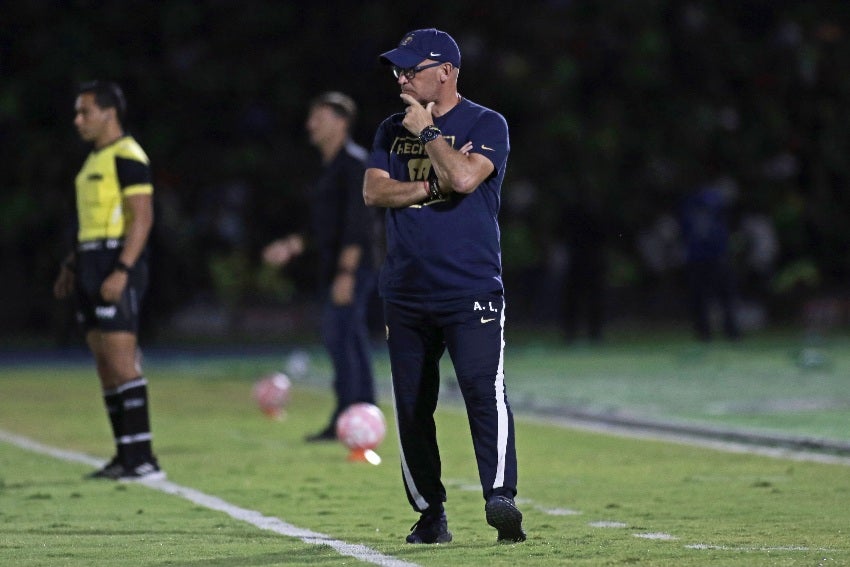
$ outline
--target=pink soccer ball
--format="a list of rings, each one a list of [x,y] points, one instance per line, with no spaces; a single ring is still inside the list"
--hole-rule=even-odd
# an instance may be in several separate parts
[[[254,399],[263,413],[272,418],[279,418],[288,402],[289,402],[291,383],[287,375],[277,372],[263,377],[254,384],[252,392]]]
[[[336,433],[339,440],[347,447],[352,450],[371,450],[378,446],[384,439],[386,432],[386,423],[382,412],[377,406],[367,403],[356,403],[347,408],[338,418],[336,424]]]

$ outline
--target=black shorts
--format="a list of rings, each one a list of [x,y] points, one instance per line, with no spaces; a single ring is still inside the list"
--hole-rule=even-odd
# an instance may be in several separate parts
[[[128,275],[128,281],[119,302],[115,304],[105,302],[100,295],[100,289],[104,280],[113,271],[122,248],[109,249],[77,251],[75,290],[77,304],[77,319],[85,332],[94,329],[105,331],[125,331],[138,333],[140,306],[148,285],[148,266],[144,255],[136,263]]]

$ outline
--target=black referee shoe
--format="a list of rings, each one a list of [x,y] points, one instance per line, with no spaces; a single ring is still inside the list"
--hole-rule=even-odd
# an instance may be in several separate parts
[[[117,480],[123,482],[146,481],[154,481],[165,480],[167,475],[159,466],[155,458],[151,460],[131,468],[125,468]]]
[[[329,426],[328,427],[316,433],[305,436],[305,441],[309,443],[325,442],[336,441],[337,438],[334,427]]]
[[[124,468],[116,455],[112,459],[101,468],[86,475],[85,478],[90,479],[100,479],[117,480],[124,472]]]
[[[522,528],[522,514],[519,509],[515,506],[513,499],[503,496],[493,496],[487,502],[485,506],[485,512],[487,523],[498,530],[498,542],[511,543],[518,543],[526,540],[526,534]]]
[[[452,541],[452,535],[447,526],[447,519],[444,511],[441,509],[439,513],[423,513],[418,521],[411,527],[412,533],[406,537],[406,542],[413,544],[432,544],[447,543]]]

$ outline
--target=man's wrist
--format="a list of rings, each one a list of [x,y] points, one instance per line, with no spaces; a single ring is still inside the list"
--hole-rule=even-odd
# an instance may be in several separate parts
[[[129,274],[132,270],[132,266],[129,266],[121,260],[117,260],[114,266],[113,271],[126,273]]]
[[[428,125],[419,132],[418,137],[420,142],[424,145],[439,138],[442,134],[441,130],[434,125]]]

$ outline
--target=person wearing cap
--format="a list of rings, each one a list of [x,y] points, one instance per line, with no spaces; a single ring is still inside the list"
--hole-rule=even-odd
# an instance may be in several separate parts
[[[384,306],[395,409],[400,436],[403,479],[408,501],[421,516],[406,539],[410,543],[446,543],[452,540],[445,512],[446,490],[441,481],[441,465],[434,418],[439,391],[439,362],[445,350],[449,352],[466,406],[485,504],[485,520],[498,531],[498,542],[525,541],[521,512],[516,506],[517,464],[513,416],[507,398],[503,368],[505,308],[498,221],[500,195],[509,149],[508,125],[502,115],[462,97],[457,89],[461,58],[458,46],[449,34],[433,28],[406,33],[396,48],[381,54],[380,61],[392,67],[405,109],[386,118],[377,130],[364,178],[363,195],[367,205],[386,208],[386,257],[378,283]]]
[[[134,138],[125,133],[122,124],[126,107],[123,91],[117,84],[109,81],[94,81],[80,85],[75,103],[74,124],[82,140],[94,145],[76,178],[76,197],[78,228],[75,249],[66,256],[54,285],[54,294],[59,300],[74,294],[77,304],[77,318],[84,330],[86,342],[93,355],[116,445],[116,455],[101,468],[89,474],[88,478],[119,480],[159,480],[165,477],[152,451],[152,438],[149,415],[147,381],[141,372],[137,337],[141,303],[148,285],[147,241],[153,224],[152,183],[148,157]]]
[[[328,423],[318,432],[307,437],[307,442],[336,440],[335,424],[338,417],[349,405],[360,402],[376,404],[371,351],[368,327],[368,305],[376,284],[372,247],[373,213],[364,204],[361,192],[367,150],[350,139],[350,129],[356,115],[356,103],[347,95],[337,92],[325,92],[313,99],[309,106],[306,128],[311,144],[318,149],[324,167],[313,191],[308,194],[311,212],[309,229],[275,240],[264,248],[262,255],[266,264],[281,267],[310,247],[318,256],[318,291],[323,304],[321,327],[322,339],[332,361],[334,372],[333,385],[336,401]]]

